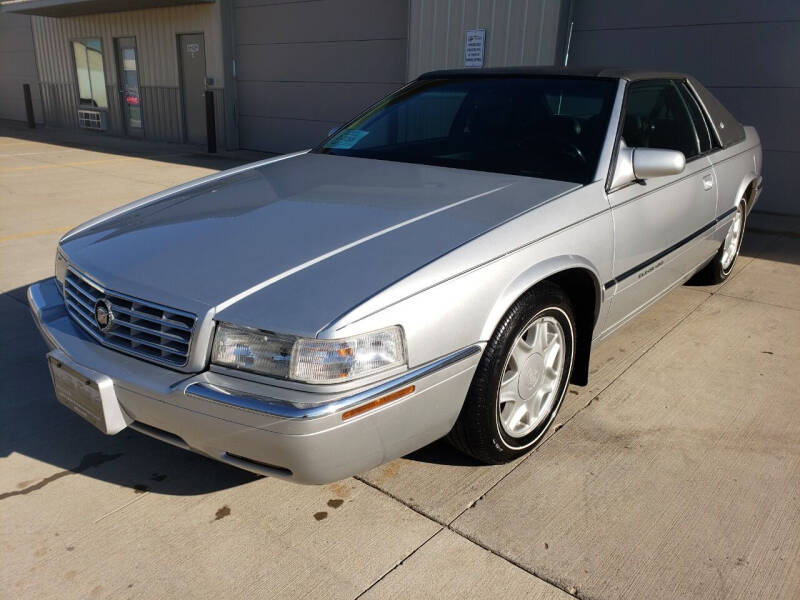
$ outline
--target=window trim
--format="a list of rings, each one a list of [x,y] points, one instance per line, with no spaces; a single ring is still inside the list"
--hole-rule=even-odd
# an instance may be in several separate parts
[[[628,94],[631,82],[627,80],[623,92],[623,97],[620,108],[618,118],[617,129],[611,159],[609,162],[609,168],[604,186],[606,194],[612,193],[611,185],[615,171],[616,171],[621,139],[624,126],[624,116],[627,108]],[[622,186],[615,189],[615,191],[626,186]],[[636,182],[631,182],[629,185]]]
[[[703,123],[708,139],[709,149],[701,152],[694,158],[698,158],[707,155],[714,150],[714,140],[705,116],[700,106],[689,90],[685,80],[673,80],[678,89],[679,93],[684,104],[691,102],[697,109]],[[692,118],[693,127],[698,137],[698,148],[701,148],[700,139],[700,133],[697,129],[694,118]],[[687,110],[691,113],[691,108],[687,106]],[[685,96],[688,95],[688,101]],[[681,91],[684,90],[685,94]]]
[[[110,113],[111,101],[108,95],[108,81],[106,65],[106,51],[104,42],[102,36],[89,36],[71,37],[68,41],[68,48],[72,66],[72,73],[74,77],[76,98],[76,110],[91,110],[102,111]],[[81,103],[80,87],[78,80],[78,75],[77,64],[75,59],[74,42],[84,42],[88,40],[98,40],[100,44],[100,51],[102,59],[103,74],[107,106],[103,107],[87,105]]]
[[[720,138],[709,113],[694,87],[689,79],[683,79],[681,80],[700,109],[701,112],[711,135],[712,146],[710,150],[707,154],[712,154],[712,153],[725,148]]]
[[[695,140],[697,153],[691,156],[691,158],[685,156],[686,164],[700,158],[705,154],[700,141],[700,135],[691,112],[686,100],[681,93],[678,83],[674,80],[669,80],[675,90],[682,105],[688,117]]]

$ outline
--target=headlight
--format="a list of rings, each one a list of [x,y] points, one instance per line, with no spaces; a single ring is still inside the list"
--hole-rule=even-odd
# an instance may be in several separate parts
[[[398,326],[352,337],[332,340],[301,338],[282,335],[220,323],[216,332],[212,361],[216,364],[270,376],[317,384],[344,382],[374,374],[406,364],[405,346],[402,329]]]
[[[299,338],[295,344],[292,356],[290,375],[291,379],[313,383],[331,383],[351,380],[376,373],[405,364],[405,351],[401,327],[394,326],[389,328],[353,337],[334,340]]]
[[[217,328],[214,344],[212,362],[220,365],[280,378],[288,378],[291,353],[296,338],[289,336],[283,336],[253,329],[235,327],[221,322]]]

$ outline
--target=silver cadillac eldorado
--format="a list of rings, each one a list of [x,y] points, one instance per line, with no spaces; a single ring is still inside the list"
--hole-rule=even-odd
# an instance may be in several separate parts
[[[714,284],[729,277],[741,245],[746,217],[761,192],[762,151],[756,130],[742,125],[694,78],[682,74],[613,69],[512,68],[428,72],[335,131],[315,149],[253,163],[176,187],[104,214],[65,234],[56,250],[55,277],[32,285],[27,292],[33,316],[51,350],[47,356],[57,398],[108,435],[129,428],[255,473],[315,484],[334,481],[399,457],[445,436],[458,448],[485,463],[507,462],[532,448],[553,423],[569,384],[587,385],[591,347],[690,277]]]

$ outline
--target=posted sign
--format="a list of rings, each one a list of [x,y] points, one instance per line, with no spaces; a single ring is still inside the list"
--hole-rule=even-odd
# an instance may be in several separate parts
[[[483,67],[484,61],[486,33],[486,29],[477,29],[475,30],[467,30],[465,35],[464,67]]]

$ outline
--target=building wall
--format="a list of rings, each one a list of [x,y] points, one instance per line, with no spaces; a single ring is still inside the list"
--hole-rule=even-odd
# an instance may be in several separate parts
[[[796,192],[796,175],[800,170],[800,38],[800,2],[792,0],[704,2],[693,0],[672,0],[668,2],[643,2],[636,0],[575,0],[573,8],[574,25],[569,58],[569,65],[608,64],[691,72],[710,89],[742,123],[757,126],[763,144],[765,188],[757,210],[800,215],[800,200]]]
[[[178,65],[177,37],[179,33],[204,32],[207,76],[214,79],[217,120],[217,139],[224,143],[224,111],[222,41],[219,3],[212,3],[89,15],[67,18],[31,17],[46,121],[49,125],[77,127],[77,96],[74,67],[70,41],[77,38],[99,37],[102,41],[106,84],[109,101],[109,132],[124,135],[117,83],[117,69],[115,60],[114,37],[136,36],[137,56],[146,139],[183,141],[183,128]]]
[[[22,85],[26,83],[30,85],[36,122],[42,122],[41,98],[39,94],[38,81],[30,16],[0,12],[0,119],[27,121]]]
[[[301,2],[289,2],[278,0],[236,0],[234,15],[239,144],[244,148],[280,152],[286,152],[315,145],[324,138],[329,129],[351,118],[361,110],[402,85],[406,80],[408,17],[408,0],[313,0]]]
[[[427,71],[446,68],[464,68],[465,31],[472,29],[486,29],[485,67],[555,64],[558,55],[559,42],[564,33],[564,13],[566,2],[557,0],[410,0],[408,78],[412,79]]]

